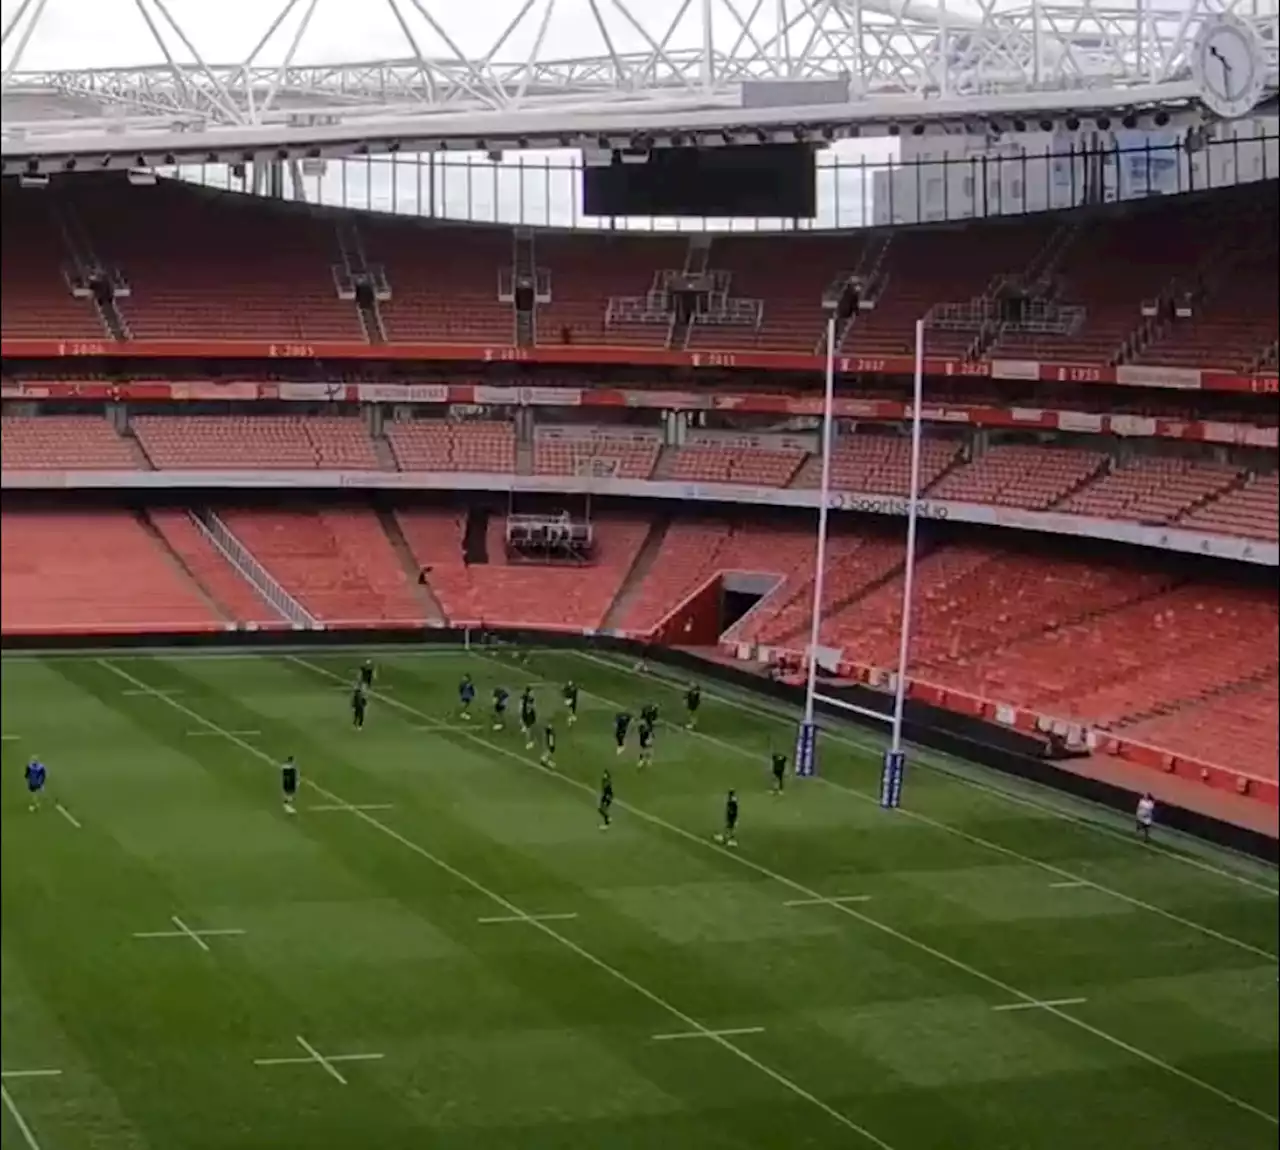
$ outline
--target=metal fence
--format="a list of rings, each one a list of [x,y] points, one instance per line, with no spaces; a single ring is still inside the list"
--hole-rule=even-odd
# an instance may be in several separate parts
[[[1096,131],[1054,135],[1030,133],[1006,139],[992,136],[890,139],[858,142],[819,154],[816,171],[818,211],[814,219],[738,219],[587,216],[582,209],[582,157],[577,152],[484,154],[400,154],[263,166],[196,165],[177,168],[168,173],[200,184],[333,206],[447,220],[565,228],[673,232],[794,231],[951,221],[1021,214],[1180,193],[1276,179],[1280,174],[1280,125],[1272,118],[1218,126],[1215,132]]]

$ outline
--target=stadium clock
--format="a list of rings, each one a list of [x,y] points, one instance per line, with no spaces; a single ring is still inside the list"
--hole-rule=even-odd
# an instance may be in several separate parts
[[[1255,107],[1262,97],[1265,83],[1265,61],[1258,35],[1252,27],[1231,16],[1220,16],[1205,22],[1196,38],[1192,55],[1192,72],[1199,89],[1201,101],[1208,110],[1223,119],[1234,119],[1245,115]]]

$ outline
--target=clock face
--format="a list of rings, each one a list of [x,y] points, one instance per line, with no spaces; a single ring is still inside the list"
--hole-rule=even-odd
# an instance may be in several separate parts
[[[1261,100],[1265,80],[1261,53],[1256,34],[1250,27],[1234,19],[1223,17],[1206,24],[1197,39],[1192,60],[1193,70],[1200,89],[1201,100],[1209,110],[1224,118],[1236,118],[1248,113]]]

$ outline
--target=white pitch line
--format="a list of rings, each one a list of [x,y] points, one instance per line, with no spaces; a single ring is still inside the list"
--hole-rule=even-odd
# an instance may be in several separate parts
[[[477,919],[477,923],[486,925],[512,923],[526,923],[535,924],[543,922],[566,921],[578,918],[578,914],[574,912],[566,913],[538,914],[518,914],[482,917]]]
[[[0,1098],[26,1144],[29,1150],[41,1150],[41,1146],[34,1133],[19,1110],[10,1093],[7,1086],[0,1083]]]
[[[1087,880],[1080,879],[1076,880],[1066,880],[1049,884],[1050,889],[1077,889],[1091,887],[1093,884]]]
[[[724,1037],[709,1033],[711,1041],[878,1149],[895,1150],[892,1146],[793,1080]],[[531,925],[588,963],[675,1018],[691,1030],[708,1031],[707,1027],[681,1009],[548,924],[532,920]],[[521,909],[504,896],[367,812],[355,811],[356,817],[510,913],[528,917]],[[211,729],[217,729],[217,724],[179,701],[159,695],[160,700]],[[140,688],[146,688],[146,683],[104,658],[97,661],[99,665]],[[234,740],[245,750],[274,768],[278,765],[271,756],[251,743]],[[342,802],[341,797],[308,777],[304,783],[331,802]],[[332,672],[296,658],[296,664],[329,679],[337,678]],[[427,720],[432,717],[397,700],[387,699],[388,703]],[[691,839],[702,841],[688,832],[681,832]],[[514,752],[509,752],[523,763],[525,759]],[[491,748],[505,749],[486,741]],[[803,888],[801,893],[816,894]]]
[[[139,697],[154,696],[167,697],[179,695],[183,693],[181,690],[157,690],[137,688],[122,691],[123,695],[129,697]]]
[[[720,1037],[734,1037],[764,1033],[765,1027],[745,1027],[741,1028],[733,1028],[658,1034],[651,1036],[651,1041],[672,1041],[690,1039],[702,1039]]]
[[[11,734],[7,733],[0,736],[0,740],[7,742],[15,742],[20,740],[20,736],[16,734]]]
[[[1053,1009],[1084,1004],[1089,1000],[1082,997],[1049,1000],[1031,1001],[1023,1001],[992,1006],[993,1011],[1000,1012],[1007,1012],[1037,1009]]]
[[[311,812],[330,812],[341,811],[346,812],[369,811],[384,811],[394,809],[394,805],[389,803],[351,804],[329,803],[306,806],[305,810]]]
[[[954,836],[1025,865],[1036,867],[1065,881],[1083,882],[1099,891],[1139,909],[1273,962],[1280,960],[1280,956],[1276,953],[1136,897],[1092,881],[1054,864],[1031,856],[908,808],[898,808],[895,814]],[[863,802],[879,805],[879,798],[818,775],[817,783],[837,789]],[[756,758],[748,749],[695,729],[690,734],[741,756]],[[622,707],[619,703],[599,694],[584,692],[614,707]],[[622,669],[582,652],[574,652],[584,659]],[[678,726],[667,721],[667,726]]]
[[[199,934],[195,932],[180,918],[176,915],[172,915],[171,919],[177,928],[199,946],[203,950],[208,953],[212,953],[209,947],[204,941]]]
[[[61,803],[57,801],[54,805],[58,813],[71,825],[77,829],[83,829],[79,820]]]
[[[187,732],[187,737],[226,737],[230,736],[241,737],[259,737],[263,733],[259,730],[241,730],[226,732],[217,732],[206,730],[192,730]]]
[[[1045,1011],[1109,1044],[1272,1125],[1280,1125],[1279,1117],[1125,1040],[1053,1006],[1044,1006]],[[897,940],[1022,1002],[1038,1002],[1032,995],[960,959],[845,904],[828,903],[833,909],[849,916],[868,927]],[[616,803],[620,809],[705,849],[716,849],[708,840],[652,813],[626,803]],[[823,899],[816,891],[741,854],[726,855],[751,870],[809,898]],[[884,1143],[835,1110],[765,1065],[759,1063],[759,1068],[846,1125],[883,1147]],[[470,739],[526,766],[531,760],[515,751],[472,733]],[[423,848],[367,814],[364,820],[426,857],[434,858]],[[547,776],[594,796],[594,788],[559,772],[545,771]],[[604,962],[545,925],[539,927],[598,965]],[[299,657],[290,657],[290,661],[323,677],[334,678],[332,671]],[[386,700],[391,706],[429,721],[431,716],[398,700]],[[647,988],[633,984],[627,976],[614,972],[620,979],[635,986],[639,993],[661,1003]],[[718,1041],[754,1065],[757,1061],[726,1040]],[[263,753],[246,744],[247,748],[267,759]],[[118,668],[111,668],[118,674],[126,674]],[[453,869],[438,859],[443,868]],[[694,1022],[697,1029],[707,1029]],[[458,876],[471,883],[467,876]]]
[[[1174,861],[1279,898],[1280,889],[1186,853],[1171,850],[1158,843],[1143,844],[1131,833],[1100,822],[1088,816],[1070,812],[1048,802],[1017,794],[1007,789],[963,775],[942,765],[948,757],[946,753],[914,748],[925,767],[963,786],[989,794],[1007,803],[1051,815],[1057,820],[1074,824],[1108,839],[1141,848],[1146,853],[1155,852]],[[707,691],[708,697],[738,710],[786,724],[794,724],[794,716],[778,709],[778,705],[762,702],[752,705],[726,694]],[[824,728],[823,733],[838,742],[854,748],[879,754],[882,748],[864,738],[856,737],[846,723],[836,728]],[[576,657],[608,667],[619,673],[636,675],[629,667],[584,651],[573,651]],[[878,796],[867,795],[819,775],[819,781],[878,804]],[[658,670],[651,677],[672,690],[679,690],[679,684]],[[1112,808],[1104,807],[1109,816],[1116,813]]]
[[[0,1073],[0,1078],[7,1079],[27,1079],[60,1077],[63,1072],[59,1069],[28,1069],[24,1070],[6,1070]]]
[[[298,1042],[307,1053],[316,1061],[333,1077],[343,1085],[348,1085],[347,1081],[331,1062],[321,1054],[301,1035],[296,1036]]]
[[[793,907],[850,903],[863,903],[871,901],[872,895],[850,895],[846,896],[835,896],[787,900],[783,905],[787,907]]]

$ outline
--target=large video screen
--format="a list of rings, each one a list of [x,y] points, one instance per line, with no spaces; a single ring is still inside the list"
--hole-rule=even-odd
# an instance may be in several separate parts
[[[816,214],[816,186],[814,152],[810,145],[776,145],[730,146],[719,148],[666,148],[653,150],[645,163],[625,162],[617,152],[607,166],[585,166],[583,180],[584,213],[591,216],[636,216],[774,218],[813,218]]]

